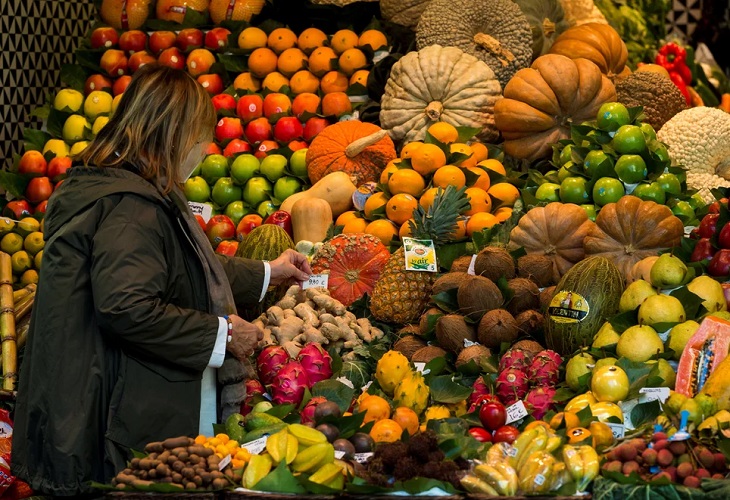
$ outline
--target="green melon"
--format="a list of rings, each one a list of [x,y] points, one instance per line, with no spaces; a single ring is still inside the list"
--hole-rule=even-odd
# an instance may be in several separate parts
[[[546,342],[548,347],[564,356],[570,356],[581,347],[590,346],[594,335],[608,318],[618,312],[619,301],[624,289],[624,280],[622,274],[612,262],[603,257],[590,257],[574,265],[562,278],[557,286],[546,315]]]
[[[276,225],[270,224],[263,224],[251,231],[239,245],[236,253],[236,257],[240,257],[258,260],[274,260],[287,249],[294,249],[294,243],[292,239],[285,230]]]

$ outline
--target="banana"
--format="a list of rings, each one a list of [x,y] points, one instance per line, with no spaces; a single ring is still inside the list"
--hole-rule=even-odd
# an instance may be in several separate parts
[[[595,449],[590,446],[581,446],[578,450],[582,459],[583,467],[583,476],[580,481],[577,481],[578,489],[580,491],[585,491],[586,488],[599,473],[600,467],[600,459]]]
[[[562,486],[571,480],[571,478],[565,463],[558,461],[556,461],[552,469],[552,477],[551,484],[549,490],[551,491],[555,491],[559,490]]]
[[[506,496],[515,496],[517,492],[519,485],[519,481],[516,470],[512,467],[505,463],[500,463],[494,466],[494,467],[501,475],[507,479],[508,483],[505,493]]]
[[[478,494],[484,494],[494,496],[499,496],[499,494],[494,488],[484,481],[473,475],[468,475],[463,477],[460,481],[461,484],[467,492]]]
[[[537,434],[533,440],[528,444],[526,448],[522,450],[518,450],[516,470],[519,470],[528,458],[533,452],[544,451],[548,441],[548,435],[546,429],[542,426],[536,428]]]
[[[562,454],[563,462],[565,463],[570,474],[574,481],[577,483],[584,477],[584,468],[583,459],[579,450],[572,446],[567,444],[563,447]]]
[[[515,450],[512,445],[507,443],[501,442],[495,444],[489,448],[485,460],[486,464],[494,466],[494,465],[510,459]]]
[[[545,493],[549,491],[552,483],[552,475],[553,467],[556,461],[552,455],[543,451],[537,451],[530,454],[519,471],[519,483],[521,491],[526,494]]]
[[[556,435],[550,434],[546,445],[545,450],[551,453],[556,450],[561,446],[562,442],[562,438]]]
[[[518,467],[519,458],[524,451],[537,437],[540,429],[544,432],[546,432],[543,426],[537,426],[521,433],[512,445],[516,453],[509,457],[508,460],[509,465],[516,468]]]
[[[494,467],[489,465],[484,464],[475,467],[474,472],[478,478],[486,482],[502,496],[512,496],[508,493],[509,485],[509,480]]]

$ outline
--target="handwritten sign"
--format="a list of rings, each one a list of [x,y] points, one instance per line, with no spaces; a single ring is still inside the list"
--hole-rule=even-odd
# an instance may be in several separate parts
[[[506,408],[507,412],[507,416],[506,425],[511,423],[522,419],[529,415],[527,411],[523,401],[520,400]]]
[[[244,444],[241,446],[253,455],[259,455],[265,450],[267,441],[268,441],[268,435],[263,437],[255,440]]]
[[[663,405],[670,396],[670,389],[666,387],[646,387],[640,389],[639,392],[641,395],[640,399],[640,403],[648,402],[656,400],[660,401]]]
[[[228,454],[219,462],[219,466],[218,467],[220,471],[224,470],[231,462],[232,458],[230,454]]]
[[[200,215],[203,219],[206,224],[212,216],[213,208],[210,204],[205,203],[193,202],[188,202],[189,206],[191,210],[194,215]]]

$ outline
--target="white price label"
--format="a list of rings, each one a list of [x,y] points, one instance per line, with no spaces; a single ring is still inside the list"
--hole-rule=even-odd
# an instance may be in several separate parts
[[[416,370],[416,371],[422,373],[423,375],[427,375],[430,371],[431,370],[425,371],[426,363],[424,362],[417,362],[413,364]]]
[[[660,401],[663,405],[670,396],[670,390],[666,387],[646,387],[640,389],[639,392],[641,394],[640,399],[640,403],[648,402],[656,400]]]
[[[476,254],[473,254],[469,265],[467,270],[467,274],[471,275],[475,275],[475,263],[477,256]]]
[[[230,454],[228,454],[219,462],[219,466],[218,467],[220,471],[224,470],[231,462],[232,458]]]
[[[200,215],[203,219],[206,224],[212,216],[213,208],[210,204],[206,203],[192,202],[188,202],[189,207],[194,215]]]
[[[241,446],[253,455],[259,455],[265,450],[266,444],[268,440],[268,435],[263,437],[255,440],[244,444]]]
[[[625,428],[623,424],[611,423],[606,423],[606,425],[608,425],[612,432],[615,439],[621,439],[624,437],[625,433]]]
[[[520,400],[506,408],[507,416],[506,425],[511,423],[522,419],[529,415],[527,411],[523,401]]]
[[[535,477],[534,482],[537,485],[543,485],[545,481],[545,476],[541,474],[537,474]]]
[[[339,382],[340,382],[345,385],[351,389],[353,389],[355,388],[353,383],[350,380],[343,376],[342,376],[335,379]]]
[[[342,459],[343,459],[346,453],[345,451],[336,450],[334,453],[335,459],[341,460]]]
[[[354,460],[359,463],[362,464],[366,463],[373,455],[372,451],[367,453],[356,453],[354,456]]]
[[[518,455],[518,450],[516,447],[509,445],[507,446],[509,446],[505,451],[507,456],[514,458],[515,457]]]
[[[310,275],[309,279],[302,284],[302,289],[315,288],[328,288],[328,274],[314,274]]]

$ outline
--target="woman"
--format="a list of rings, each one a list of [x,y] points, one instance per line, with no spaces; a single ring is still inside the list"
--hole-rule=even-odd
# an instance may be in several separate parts
[[[40,282],[19,383],[11,470],[39,493],[73,497],[90,491],[88,481],[106,482],[125,465],[132,449],[140,450],[148,442],[180,435],[196,435],[199,430],[201,409],[201,379],[206,382],[203,397],[215,402],[215,386],[210,371],[222,364],[226,350],[241,361],[250,355],[263,332],[234,314],[237,306],[259,302],[268,284],[305,280],[311,272],[304,256],[290,250],[270,263],[216,256],[187,205],[179,185],[191,174],[212,138],[216,117],[209,95],[187,73],[160,66],[146,66],[135,74],[114,115],[77,160],[84,165],[71,169],[66,180],[50,200],[45,221],[45,245]]]

